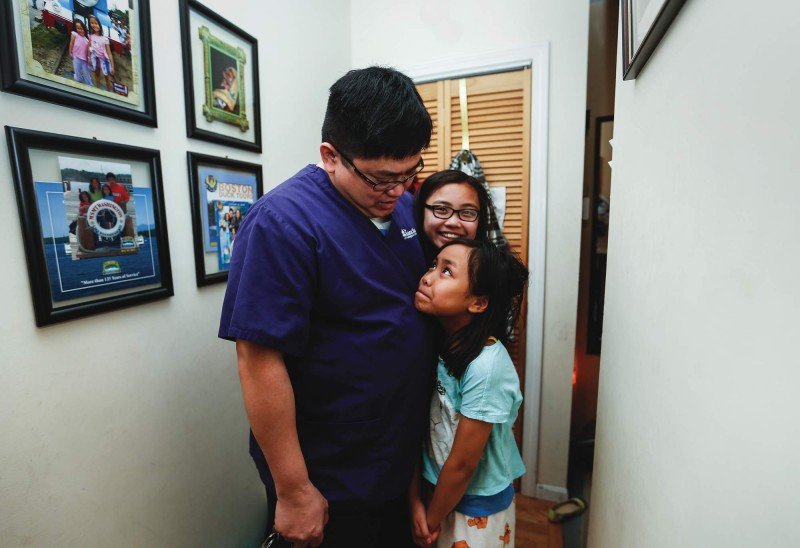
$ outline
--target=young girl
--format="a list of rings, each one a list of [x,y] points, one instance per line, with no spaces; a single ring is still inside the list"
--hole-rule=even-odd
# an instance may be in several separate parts
[[[490,215],[490,206],[488,194],[483,186],[475,178],[457,170],[443,170],[428,177],[416,192],[414,208],[417,229],[421,235],[421,240],[427,261],[431,261],[444,243],[459,237],[482,240],[489,239],[487,221]]]
[[[113,192],[111,188],[108,184],[103,184],[101,188],[102,199],[111,200],[109,201],[114,201],[114,197]]]
[[[510,318],[517,317],[528,276],[527,270],[517,258],[488,241],[458,239],[443,245],[430,270],[422,277],[415,299],[417,309],[438,318],[447,336],[437,369],[436,389],[431,405],[430,427],[421,464],[409,492],[414,540],[420,547],[436,542],[439,547],[466,546],[473,548],[493,546],[514,547],[515,516],[513,480],[526,472],[511,430],[522,400],[517,374],[504,344],[509,334]],[[433,485],[430,497],[425,496]]]
[[[88,66],[89,46],[89,39],[87,35],[86,29],[82,21],[76,19],[73,23],[73,28],[68,49],[73,62],[74,76],[74,80],[91,86],[94,85]]]
[[[88,191],[81,191],[79,194],[79,216],[85,216],[87,212],[89,207],[92,203],[92,199]]]
[[[109,43],[108,37],[104,36],[98,19],[93,14],[89,18],[89,24],[91,31],[89,38],[91,49],[89,60],[89,67],[95,74],[95,79],[99,80],[101,71],[105,78],[106,88],[107,91],[112,91],[111,85],[112,81],[111,76],[114,75],[114,65]]]

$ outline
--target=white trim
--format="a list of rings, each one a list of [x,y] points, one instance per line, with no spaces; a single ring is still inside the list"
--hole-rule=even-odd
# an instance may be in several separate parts
[[[530,174],[529,210],[530,214],[528,259],[531,276],[528,297],[525,388],[526,400],[523,409],[522,457],[528,472],[521,478],[521,494],[539,498],[543,494],[548,501],[567,492],[563,487],[537,485],[544,321],[546,237],[549,88],[549,43],[545,42],[528,47],[457,59],[446,60],[399,68],[417,83],[511,70],[530,66],[532,80]]]
[[[536,490],[536,494],[535,498],[542,500],[546,500],[554,502],[562,502],[568,499],[568,492],[566,488],[562,487],[544,484],[538,484]]]
[[[430,62],[407,67],[399,67],[401,71],[413,79],[415,83],[419,84],[427,82],[491,73],[509,71],[531,66],[534,49],[543,47],[547,50],[550,45],[546,43],[532,48],[524,48],[483,54],[470,57]]]

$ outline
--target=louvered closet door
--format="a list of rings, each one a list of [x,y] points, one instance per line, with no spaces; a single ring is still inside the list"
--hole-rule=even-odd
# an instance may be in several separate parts
[[[422,180],[426,179],[430,175],[442,169],[444,164],[450,160],[446,158],[447,149],[442,144],[442,132],[440,127],[441,113],[443,109],[439,106],[443,104],[444,89],[443,82],[431,82],[433,83],[423,84],[416,86],[433,121],[433,131],[429,148],[423,152],[422,156],[424,161],[425,167],[418,177]]]
[[[480,160],[490,187],[506,187],[506,208],[503,230],[513,249],[527,265],[528,245],[530,160],[531,82],[530,69],[466,78],[466,105],[469,148]],[[426,175],[447,167],[452,159],[463,147],[463,135],[459,80],[455,79],[417,86],[435,122],[435,142],[425,154]],[[525,309],[517,328],[517,342],[510,345],[509,350],[523,386],[525,377]],[[514,429],[517,442],[521,442],[521,411]],[[437,162],[435,170],[429,163],[429,159]]]

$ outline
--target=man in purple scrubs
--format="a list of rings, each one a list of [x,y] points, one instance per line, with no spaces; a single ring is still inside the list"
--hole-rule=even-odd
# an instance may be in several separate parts
[[[412,297],[426,267],[415,227],[410,195],[405,192],[423,167],[421,152],[429,143],[433,124],[410,78],[394,70],[377,66],[348,72],[331,87],[320,147],[321,163],[308,166],[261,198],[250,210],[238,230],[218,336],[236,341],[241,386],[251,429],[251,451],[265,485],[275,531],[295,546],[365,547],[412,546],[405,496],[426,424],[436,350],[428,320],[416,311]]]

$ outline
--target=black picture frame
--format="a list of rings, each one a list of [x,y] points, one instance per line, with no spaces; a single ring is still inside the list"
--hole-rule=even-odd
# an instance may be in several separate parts
[[[258,59],[258,44],[256,39],[232,23],[195,0],[180,0],[180,16],[187,132],[188,137],[198,139],[260,153],[262,149]]]
[[[598,116],[595,120],[595,133],[593,163],[593,182],[590,219],[591,225],[590,280],[586,353],[593,355],[601,355],[604,312],[604,301],[607,266],[607,254],[610,208],[610,165],[608,164],[611,150],[609,140],[613,135],[614,115]]]
[[[30,0],[0,0],[0,81],[3,91],[151,127],[157,127],[150,20],[149,0],[130,0],[131,9],[126,12],[101,10],[100,6],[107,6],[106,0],[101,0],[93,9],[75,5],[76,0],[63,0],[57,4],[42,5],[42,0],[34,2],[42,9],[33,8]],[[102,88],[96,85],[103,76],[99,72],[89,80],[94,81],[92,85],[75,81],[75,77],[69,77],[70,56],[64,41],[68,41],[77,18],[84,24],[93,13],[102,21],[102,33],[107,36],[116,71],[110,91],[105,89],[108,81],[101,82]],[[49,47],[33,47],[34,42],[38,45],[48,43]],[[51,10],[53,5],[59,6],[57,13]],[[75,7],[75,11],[65,9],[66,5]]]
[[[651,0],[641,15],[638,8],[641,0],[622,0],[622,48],[623,80],[635,79],[641,71],[682,7],[686,0]]]
[[[170,297],[173,293],[173,285],[159,151],[149,149],[5,126],[21,228],[37,326],[43,326]],[[125,192],[108,189],[114,196],[89,199],[88,210],[83,202],[91,177],[108,178],[103,174],[105,170],[116,173],[117,183]]]
[[[190,195],[197,287],[226,282],[228,278],[228,266],[238,224],[249,208],[263,193],[263,174],[261,165],[237,160],[190,152],[187,155],[189,173]],[[226,221],[223,215],[232,210],[242,217]],[[215,218],[212,224],[212,214]]]

